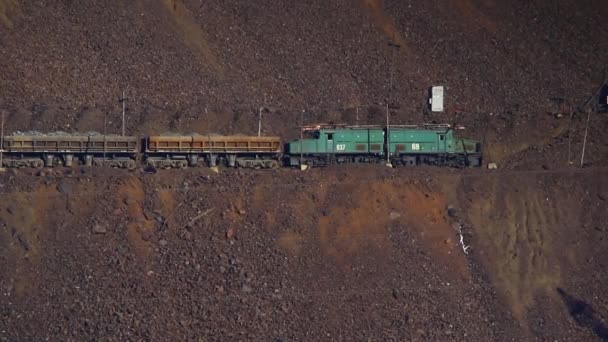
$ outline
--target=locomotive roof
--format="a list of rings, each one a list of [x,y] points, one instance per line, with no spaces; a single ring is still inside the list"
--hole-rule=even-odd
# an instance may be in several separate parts
[[[339,129],[384,129],[384,126],[378,125],[357,125],[335,124],[316,124],[312,125],[301,126],[302,131],[334,130]],[[403,128],[419,130],[445,130],[451,128],[451,124],[422,124],[418,125],[390,125],[390,128]]]

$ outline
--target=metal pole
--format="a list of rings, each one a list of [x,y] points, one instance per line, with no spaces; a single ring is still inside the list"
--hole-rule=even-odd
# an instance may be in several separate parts
[[[571,139],[572,129],[571,129],[573,117],[573,108],[571,104],[570,107],[570,120],[568,128],[568,165],[570,165],[572,164],[571,157]]]
[[[2,111],[1,118],[1,124],[0,143],[0,169],[3,169],[3,161],[4,143],[4,138],[3,140],[4,134],[4,111]]]
[[[389,107],[392,100],[393,75],[394,54],[395,48],[399,48],[401,46],[392,42],[389,42],[388,46],[391,48],[391,56],[389,70],[389,82],[388,97],[386,105],[386,132],[387,136],[386,137],[387,145],[386,149],[387,157],[386,155],[387,161],[387,166],[391,165],[390,158],[390,119],[389,121],[390,112]],[[395,35],[393,35],[393,40],[395,40]]]
[[[125,136],[125,104],[126,100],[125,95],[125,91],[123,90],[121,101],[122,103],[122,136]]]
[[[392,97],[393,70],[393,64],[394,60],[393,55],[394,49],[391,49],[391,60],[389,68],[389,82],[388,97],[386,105],[386,129],[387,135],[386,139],[387,143],[387,165],[390,165],[390,132],[389,112],[389,107]],[[389,48],[391,45],[389,42]]]
[[[387,153],[387,165],[390,165],[390,131],[389,112],[389,105],[387,102],[386,107],[386,124],[387,128],[386,131],[387,137],[386,135],[387,147],[386,149]]]
[[[125,93],[123,89],[122,98],[122,136],[126,135],[125,134],[125,99],[124,101]]]
[[[302,167],[303,157],[303,124],[304,110],[302,110],[301,115],[300,135],[300,167]]]
[[[106,114],[104,116],[104,131],[103,152],[103,164],[105,167],[106,161],[106,127],[107,115],[107,111]]]
[[[261,125],[262,115],[262,111],[263,107],[262,106],[259,108],[258,127],[258,137],[261,136]]]
[[[591,111],[592,110],[588,109],[588,116],[587,118],[585,131],[583,144],[581,156],[580,167],[583,167],[584,161],[585,150],[587,137],[589,124],[590,119]]]

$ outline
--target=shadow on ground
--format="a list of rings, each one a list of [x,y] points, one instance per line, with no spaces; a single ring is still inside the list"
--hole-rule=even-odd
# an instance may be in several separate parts
[[[555,289],[561,297],[570,314],[575,320],[579,326],[585,327],[590,329],[603,341],[608,341],[608,326],[606,326],[592,306],[586,302],[578,299],[569,294],[564,290],[560,288]]]

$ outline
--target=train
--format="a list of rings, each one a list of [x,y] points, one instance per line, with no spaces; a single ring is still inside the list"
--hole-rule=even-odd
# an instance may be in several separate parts
[[[301,137],[283,144],[280,136],[261,136],[198,134],[179,135],[171,134],[139,137],[135,136],[105,135],[97,133],[15,133],[3,137],[0,146],[3,159],[2,166],[14,168],[25,167],[36,168],[62,166],[106,166],[131,169],[141,165],[156,168],[183,168],[200,166],[269,169],[281,167],[320,167],[335,164],[360,163],[379,163],[386,162],[392,166],[432,165],[458,167],[479,167],[482,163],[482,147],[479,141],[458,137],[453,127],[447,124],[400,125],[385,127],[368,125],[318,124],[301,127]]]

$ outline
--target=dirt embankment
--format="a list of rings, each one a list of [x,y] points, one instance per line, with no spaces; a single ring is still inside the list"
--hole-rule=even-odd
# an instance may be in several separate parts
[[[92,338],[208,339],[359,340],[369,338],[403,340],[514,340],[567,336],[586,341],[601,335],[608,304],[602,296],[607,279],[599,270],[606,266],[606,202],[608,191],[604,171],[566,172],[560,174],[467,172],[426,169],[413,170],[360,167],[355,169],[333,168],[302,173],[296,171],[256,172],[229,171],[218,175],[196,170],[147,174],[114,171],[56,176],[4,175],[4,200],[0,206],[2,272],[0,278],[3,338],[82,340]],[[472,247],[464,255],[456,227],[462,226],[464,242]]]
[[[474,241],[481,247],[477,257],[486,270],[502,299],[508,303],[513,314],[529,333],[546,338],[559,338],[586,329],[598,338],[608,339],[607,319],[608,301],[602,294],[607,280],[604,272],[597,272],[606,267],[608,238],[607,184],[605,171],[589,171],[583,172],[566,172],[547,175],[543,173],[533,173],[520,177],[490,177],[463,180],[460,200],[474,229]],[[562,322],[572,322],[572,317],[578,326],[564,327]]]

